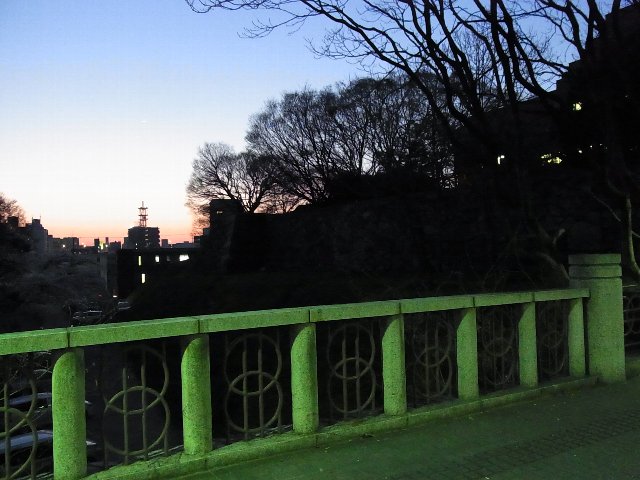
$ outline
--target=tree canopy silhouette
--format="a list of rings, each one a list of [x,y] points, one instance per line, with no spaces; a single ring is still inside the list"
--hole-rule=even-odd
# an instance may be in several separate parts
[[[305,89],[284,94],[281,99],[270,101],[263,111],[252,117],[246,138],[250,150],[270,158],[276,184],[285,192],[305,203],[320,203],[330,199],[336,182],[345,184],[344,178],[357,182],[358,178],[404,171],[429,177],[442,186],[452,180],[446,174],[452,170],[452,158],[448,140],[442,134],[429,106],[421,100],[421,94],[405,76],[395,75],[382,79],[364,78],[320,90]]]
[[[300,203],[316,204],[337,198],[348,198],[364,193],[357,190],[378,188],[392,177],[398,182],[412,173],[430,180],[429,184],[438,187],[452,186],[452,156],[448,139],[443,134],[431,110],[416,87],[404,75],[393,75],[383,79],[363,78],[318,90],[308,89],[286,93],[279,99],[269,101],[263,110],[252,117],[246,137],[248,148],[247,152],[235,153],[231,147],[222,143],[206,143],[199,150],[187,188],[187,204],[198,218],[206,219],[211,199],[224,198],[240,201],[245,212],[287,212]],[[358,179],[376,176],[375,184],[365,185]]]
[[[17,217],[20,224],[24,224],[25,220],[25,215],[23,210],[20,206],[17,201],[9,198],[4,194],[0,191],[0,223],[6,223],[10,217]]]
[[[498,169],[510,172],[507,184],[521,212],[517,224],[524,223],[532,234],[540,236],[543,244],[550,244],[553,236],[544,232],[532,203],[530,169],[540,165],[540,153],[529,146],[530,110],[527,101],[534,99],[561,133],[565,132],[575,104],[581,101],[594,120],[587,131],[602,144],[592,163],[579,163],[592,174],[591,190],[604,190],[608,198],[601,201],[623,225],[624,262],[629,271],[640,277],[633,244],[632,206],[640,201],[640,188],[634,170],[638,154],[637,142],[622,134],[627,130],[635,131],[640,102],[637,86],[639,4],[635,1],[477,0],[462,1],[448,0],[367,0],[360,2],[344,0],[186,0],[193,10],[203,12],[218,8],[232,10],[247,9],[268,11],[269,18],[246,29],[249,36],[262,36],[280,27],[302,28],[307,21],[321,21],[327,26],[324,40],[311,46],[317,54],[358,61],[369,70],[381,72],[403,72],[418,90],[451,141],[472,151],[477,158],[479,182],[484,185],[488,204],[495,203]],[[559,153],[568,157],[580,150],[575,143],[564,142]],[[577,96],[573,102],[566,89],[553,89],[561,78]],[[630,114],[632,128],[623,124]],[[550,260],[551,252],[538,252]]]
[[[192,173],[187,186],[187,205],[192,211],[197,219],[201,217],[208,219],[208,207],[211,200],[219,198],[226,198],[239,201],[246,212],[254,212],[267,201],[274,188],[274,178],[265,158],[250,152],[235,153],[231,147],[223,143],[205,143],[199,150],[198,155],[192,162]]]

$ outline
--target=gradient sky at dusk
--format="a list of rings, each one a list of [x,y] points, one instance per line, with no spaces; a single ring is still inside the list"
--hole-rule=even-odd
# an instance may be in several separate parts
[[[309,25],[293,35],[282,30],[265,39],[244,39],[237,34],[252,21],[251,13],[233,12],[193,13],[182,0],[111,0],[103,3],[93,0],[0,0],[0,192],[18,201],[29,218],[39,218],[53,236],[79,236],[84,244],[98,237],[123,238],[127,229],[137,223],[137,208],[143,200],[149,209],[149,226],[159,226],[162,237],[175,242],[190,239],[191,219],[185,204],[185,189],[194,156],[205,141],[222,141],[242,150],[249,116],[261,110],[267,100],[306,86],[318,88],[358,76],[360,70],[345,62],[315,58],[306,46],[305,38],[321,38],[320,26]]]

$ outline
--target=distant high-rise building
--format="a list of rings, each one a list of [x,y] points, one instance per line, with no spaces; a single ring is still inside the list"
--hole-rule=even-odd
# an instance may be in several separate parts
[[[79,241],[78,237],[74,237],[56,238],[55,237],[51,239],[50,246],[50,251],[64,251],[71,252],[79,247]]]
[[[108,244],[108,249],[109,253],[117,252],[117,251],[121,250],[122,246],[122,243],[119,241],[113,241]]]
[[[43,253],[47,251],[48,230],[43,227],[41,223],[40,219],[32,219],[32,223],[26,225],[26,232],[29,239],[31,243],[33,250],[40,253]]]
[[[67,251],[71,251],[75,249],[78,249],[80,245],[78,237],[64,237],[62,240],[61,245],[62,243],[62,248]]]
[[[210,234],[210,227],[204,227],[203,230],[202,235],[200,235],[194,236],[194,241],[193,243],[199,246],[203,245],[206,240],[206,239]]]
[[[135,249],[160,248],[160,235],[158,227],[140,227],[138,226],[128,229],[128,235],[126,239],[124,248],[131,249]]]

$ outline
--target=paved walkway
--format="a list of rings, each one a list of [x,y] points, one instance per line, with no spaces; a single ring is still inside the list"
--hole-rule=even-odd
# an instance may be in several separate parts
[[[419,427],[366,437],[348,442],[299,451],[270,458],[218,469],[211,472],[185,477],[191,480],[273,479],[282,480],[318,480],[322,479],[351,480],[531,479],[640,479],[640,377],[623,384],[589,387],[582,390],[549,395],[472,415],[427,423]]]

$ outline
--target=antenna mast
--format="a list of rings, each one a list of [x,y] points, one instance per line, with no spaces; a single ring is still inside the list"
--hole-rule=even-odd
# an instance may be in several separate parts
[[[144,206],[144,200],[141,207],[139,207],[139,226],[142,227],[146,227],[147,225],[147,216],[148,218],[147,212],[148,208]]]

